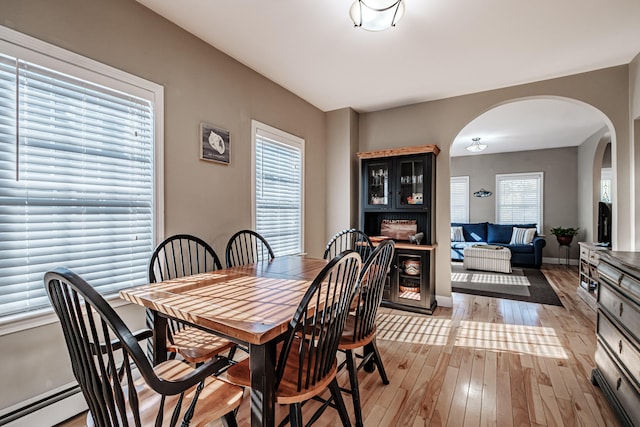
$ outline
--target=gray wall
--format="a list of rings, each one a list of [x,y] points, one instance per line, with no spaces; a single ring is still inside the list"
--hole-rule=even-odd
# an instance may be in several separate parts
[[[339,231],[344,229],[358,226],[358,198],[352,195],[358,194],[358,185],[359,163],[355,155],[358,144],[358,114],[350,108],[345,108],[326,113],[327,132],[327,158],[332,160],[327,162],[327,189],[335,189],[328,194],[326,229],[328,234],[326,240]]]
[[[450,160],[450,176],[469,176],[470,195],[469,206],[469,222],[496,222],[496,174],[539,172],[544,172],[543,182],[544,188],[542,234],[546,236],[547,245],[543,250],[543,257],[558,257],[558,247],[555,237],[549,234],[549,229],[557,226],[570,227],[578,227],[578,174],[577,147],[563,148],[494,154],[454,157]],[[483,188],[495,192],[491,197],[479,198],[473,196],[473,192]],[[577,243],[571,248],[571,256],[577,259],[579,251]],[[561,255],[564,256],[564,249]]]
[[[598,203],[600,199],[600,190],[601,170],[606,159],[608,159],[608,167],[612,167],[611,148],[609,130],[605,127],[581,144],[578,153],[578,175],[580,178],[578,184],[579,207],[578,211],[579,225],[581,229],[581,241],[592,242],[597,242],[597,215]],[[615,198],[613,198],[613,203],[616,203]],[[607,156],[604,155],[608,152]]]
[[[160,84],[165,87],[165,234],[192,233],[211,243],[219,254],[223,254],[226,241],[237,229],[251,227],[251,119],[255,119],[306,139],[306,249],[311,255],[322,256],[326,238],[325,224],[326,188],[325,114],[315,107],[184,31],[132,0],[1,0],[0,5],[0,24]],[[0,392],[0,409],[72,381],[67,354],[56,324],[14,333],[0,335],[0,376],[3,386]],[[198,130],[201,120],[212,123],[231,131],[231,164],[227,166],[198,160]],[[142,325],[143,312],[137,318]]]

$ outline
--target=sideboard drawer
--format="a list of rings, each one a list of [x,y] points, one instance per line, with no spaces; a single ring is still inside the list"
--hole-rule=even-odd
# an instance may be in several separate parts
[[[638,392],[640,393],[640,384],[636,383],[640,376],[640,352],[629,340],[602,312],[598,312],[597,323],[597,332],[600,339],[608,348],[610,353],[615,355],[623,366],[630,371],[631,381]]]
[[[632,297],[636,298],[640,298],[640,282],[633,278],[625,274],[623,275],[619,285],[623,292],[627,292],[631,294]]]
[[[630,423],[626,422],[622,425],[640,426],[640,407],[638,403],[640,400],[640,396],[629,382],[625,375],[622,374],[616,364],[611,359],[604,348],[598,345],[595,355],[595,360],[599,371],[607,383],[607,387],[617,400],[624,408],[623,418],[627,418]]]
[[[595,356],[596,367],[592,372],[592,381],[603,389],[605,396],[620,419],[622,427],[640,427],[640,267],[640,252],[602,251],[598,268],[597,325],[597,342]]]
[[[637,306],[629,300],[611,288],[608,282],[600,282],[598,301],[602,310],[606,310],[610,316],[622,325],[640,325],[640,312],[637,311]],[[632,334],[632,339],[638,340],[638,328],[632,328],[635,330],[629,330],[629,326],[625,326],[628,333]]]
[[[598,266],[599,278],[603,279],[609,282],[613,285],[618,285],[622,279],[623,273],[619,270],[612,266],[606,263],[599,263]]]

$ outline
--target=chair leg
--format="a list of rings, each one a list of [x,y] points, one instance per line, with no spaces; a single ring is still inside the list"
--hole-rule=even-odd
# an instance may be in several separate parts
[[[385,370],[383,364],[375,339],[373,339],[370,343],[365,346],[365,350],[368,354],[369,352],[373,353],[373,361],[378,369],[378,371],[381,377],[383,384],[388,385],[389,381]]]
[[[353,355],[351,350],[346,350],[345,353],[350,383],[352,399],[356,422],[356,427],[363,427],[362,413],[360,400],[359,389],[357,374],[357,369],[354,362]]]
[[[349,427],[351,426],[346,407],[344,403],[338,383],[336,378],[334,378],[329,385],[330,390],[335,404],[341,419],[342,423],[344,427]]]
[[[237,347],[237,345],[234,345],[229,351],[228,355],[228,359],[231,360],[234,358]]]
[[[302,408],[300,403],[295,403],[290,405],[290,409],[289,420],[291,427],[303,427],[302,412]]]
[[[235,410],[224,415],[221,419],[222,425],[225,427],[237,427],[237,423],[235,415]]]

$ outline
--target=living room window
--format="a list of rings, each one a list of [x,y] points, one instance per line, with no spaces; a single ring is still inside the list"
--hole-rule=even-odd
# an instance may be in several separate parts
[[[450,210],[451,222],[462,223],[469,223],[469,176],[450,177]]]
[[[304,229],[303,225],[304,207],[304,140],[300,138],[254,120],[252,124],[253,156],[254,161],[252,178],[254,191],[253,196],[253,209],[254,229],[266,238],[277,256],[303,253]]]
[[[163,191],[156,185],[159,165],[155,153],[163,148],[157,133],[162,127],[162,87],[152,83],[0,26],[0,192],[0,225],[3,237],[0,241],[0,314],[4,321],[26,317],[35,311],[50,306],[42,281],[45,272],[59,266],[67,267],[85,278],[103,294],[113,294],[122,288],[147,283],[147,261],[153,249],[155,230],[160,221],[156,214],[159,208],[154,191]]]
[[[496,222],[500,224],[537,224],[538,233],[542,231],[543,193],[543,172],[535,172],[533,173],[503,174],[496,174]]]

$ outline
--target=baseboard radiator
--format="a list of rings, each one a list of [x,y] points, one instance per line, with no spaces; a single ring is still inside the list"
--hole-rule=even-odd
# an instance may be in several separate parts
[[[15,427],[52,426],[68,419],[88,409],[78,383],[65,386],[59,389],[18,404],[3,411],[0,416],[0,426]]]

